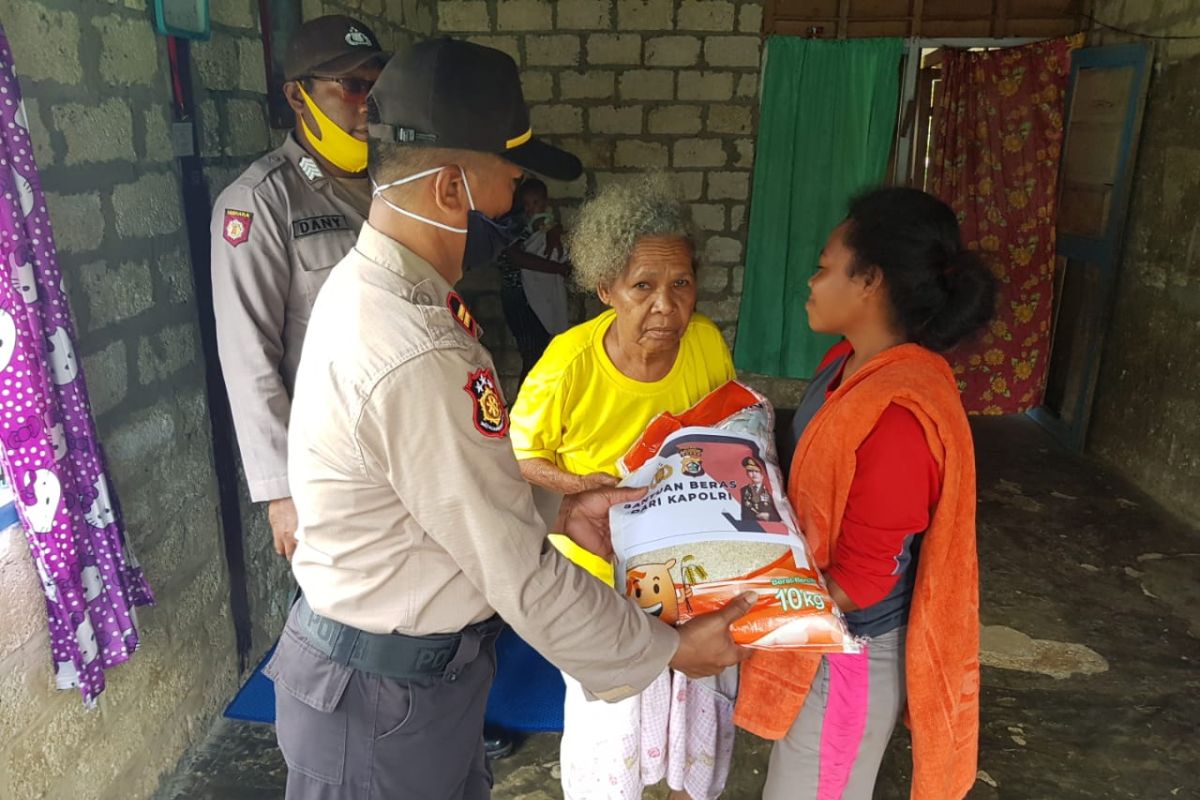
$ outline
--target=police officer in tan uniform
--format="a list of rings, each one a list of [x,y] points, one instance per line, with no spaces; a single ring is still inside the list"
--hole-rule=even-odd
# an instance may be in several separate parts
[[[467,267],[488,263],[509,239],[493,220],[506,212],[524,168],[563,180],[579,176],[579,160],[533,137],[513,59],[497,50],[447,38],[420,43],[387,65],[370,98],[371,174],[377,198],[354,248],[331,275],[314,309],[297,381],[289,443],[289,475],[301,521],[292,568],[304,594],[291,613],[267,673],[275,680],[278,741],[288,764],[287,798],[412,798],[480,800],[490,795],[491,778],[482,747],[483,715],[495,665],[494,643],[503,621],[600,700],[616,700],[637,694],[669,666],[695,676],[716,674],[745,655],[730,638],[729,625],[750,608],[750,598],[740,597],[724,609],[676,629],[640,611],[633,603],[564,559],[546,539],[548,529],[518,468],[508,437],[508,410],[477,323],[452,287]],[[549,525],[596,553],[609,554],[608,508],[641,496],[641,490],[601,489],[563,499]]]
[[[295,510],[287,478],[287,433],[293,385],[312,305],[332,268],[352,247],[370,207],[370,188],[366,172],[366,97],[386,59],[373,32],[363,23],[345,16],[325,16],[307,22],[299,29],[286,54],[284,91],[297,123],[281,147],[257,160],[216,199],[211,226],[211,266],[219,352],[252,501],[267,502],[276,551],[290,558],[295,542]]]

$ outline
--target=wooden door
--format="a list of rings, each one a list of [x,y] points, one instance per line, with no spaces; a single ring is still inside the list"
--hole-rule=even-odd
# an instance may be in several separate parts
[[[1152,54],[1149,44],[1136,43],[1076,50],[1073,56],[1059,194],[1054,320],[1045,402],[1030,414],[1066,446],[1079,452],[1084,448],[1106,330],[1111,314],[1130,194],[1133,167],[1143,115]]]

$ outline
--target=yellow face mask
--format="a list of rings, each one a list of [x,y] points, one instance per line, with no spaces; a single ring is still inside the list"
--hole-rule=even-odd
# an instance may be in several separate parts
[[[349,173],[359,173],[366,169],[368,157],[368,147],[366,142],[356,138],[341,128],[322,111],[305,90],[302,84],[299,84],[299,91],[320,132],[320,137],[312,131],[302,117],[301,122],[304,134],[317,153],[334,166]]]

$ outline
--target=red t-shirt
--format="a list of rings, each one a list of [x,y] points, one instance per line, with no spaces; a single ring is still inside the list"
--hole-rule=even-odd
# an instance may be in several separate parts
[[[931,512],[940,497],[941,481],[922,427],[911,411],[894,403],[884,411],[875,427],[856,451],[857,464],[850,490],[839,538],[827,573],[861,609],[865,609],[884,599],[896,585],[910,539],[929,528]],[[854,353],[848,341],[842,341],[827,353],[818,372],[840,359],[844,360]],[[840,386],[842,374],[840,369],[826,388],[827,397]]]

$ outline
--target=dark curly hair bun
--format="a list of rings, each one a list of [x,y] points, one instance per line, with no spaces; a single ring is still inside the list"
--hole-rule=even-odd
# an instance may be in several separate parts
[[[978,255],[964,246],[955,214],[944,202],[925,192],[909,188],[891,187],[872,190],[851,201],[844,240],[855,254],[854,273],[877,269],[882,275],[895,320],[908,340],[941,353],[981,332],[993,317],[996,299],[996,279]]]

